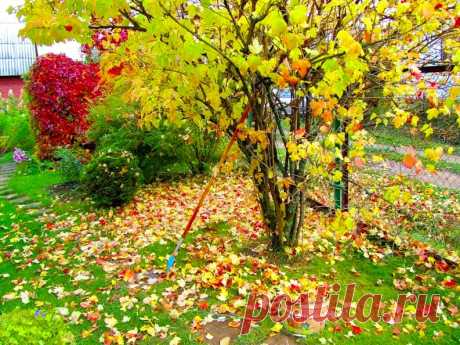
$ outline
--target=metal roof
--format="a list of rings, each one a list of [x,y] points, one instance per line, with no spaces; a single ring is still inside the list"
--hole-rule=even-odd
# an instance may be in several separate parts
[[[36,59],[36,49],[34,44],[30,40],[21,38],[17,35],[22,25],[11,23],[0,23],[0,76],[20,76],[27,72]]]

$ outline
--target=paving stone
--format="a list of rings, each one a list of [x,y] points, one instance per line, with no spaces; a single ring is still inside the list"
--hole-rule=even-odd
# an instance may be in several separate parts
[[[31,203],[31,202],[30,198],[26,196],[23,196],[16,199],[13,199],[12,201],[17,204],[20,204],[26,206]]]
[[[213,321],[203,326],[203,336],[205,344],[212,345],[220,345],[222,340],[228,337],[230,345],[239,335],[240,331],[239,327],[233,328],[228,325],[228,321],[221,322],[219,321]]]
[[[29,209],[26,213],[31,216],[38,217],[43,216],[46,212],[48,210],[42,209]]]
[[[299,344],[296,338],[292,336],[281,334],[280,334],[270,337],[262,343],[269,345],[295,345]]]
[[[12,190],[5,186],[0,186],[0,195],[10,194],[15,193]]]
[[[19,195],[17,194],[7,194],[9,195],[5,195],[3,198],[7,200],[12,200],[19,197]]]
[[[42,207],[43,205],[39,202],[32,202],[25,205],[25,206],[30,209],[38,209]]]

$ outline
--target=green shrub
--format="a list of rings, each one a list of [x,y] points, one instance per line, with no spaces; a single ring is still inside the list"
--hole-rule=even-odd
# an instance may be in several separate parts
[[[144,132],[144,137],[142,141],[135,150],[135,154],[139,157],[140,165],[147,183],[150,183],[157,179],[165,180],[180,177],[189,173],[189,167],[187,164],[193,157],[187,157],[184,151],[184,143],[181,136],[181,130],[176,127],[167,125],[163,123],[158,127]]]
[[[20,100],[10,96],[8,99],[4,100],[0,98],[0,152],[12,151],[16,147],[20,148],[27,151],[31,151],[35,145],[35,137],[32,130],[30,122],[30,116],[27,108],[23,106]]]
[[[43,161],[39,159],[34,154],[27,160],[17,164],[16,174],[21,175],[32,175],[51,170],[54,168],[53,162],[44,160]]]
[[[98,207],[118,206],[130,201],[134,195],[141,179],[141,172],[138,166],[137,159],[131,152],[124,150],[114,150],[108,149],[107,151],[99,152],[84,168],[81,181],[83,187],[91,197]]]
[[[35,312],[31,310],[17,309],[16,310],[0,315],[0,345],[58,345],[75,344],[74,337],[64,322],[58,315],[46,314],[39,311]]]
[[[209,173],[211,169],[218,161],[223,152],[226,141],[224,138],[218,136],[215,132],[208,130],[199,128],[193,124],[189,124],[184,128],[185,134],[183,137],[185,144],[182,148],[184,157],[192,157],[187,160],[187,162],[193,174]]]
[[[199,130],[197,126],[186,122],[176,125],[171,125],[161,121],[151,128],[140,128],[136,121],[136,106],[124,104],[119,98],[108,97],[106,101],[97,105],[91,110],[90,117],[92,124],[87,136],[96,144],[97,151],[103,151],[109,149],[122,149],[132,152],[137,158],[146,183],[150,183],[157,179],[166,180],[184,176],[190,173],[194,174],[207,172],[209,167],[218,160],[223,141],[212,132]]]
[[[81,173],[83,169],[83,165],[79,158],[77,153],[75,149],[61,148],[56,151],[55,157],[59,160],[57,164],[58,172],[68,181],[75,182],[80,180]]]

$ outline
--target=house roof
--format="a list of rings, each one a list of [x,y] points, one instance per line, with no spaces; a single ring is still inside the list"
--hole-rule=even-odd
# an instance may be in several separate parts
[[[20,28],[20,24],[10,23],[0,23],[0,76],[20,76],[27,72],[36,59],[36,49],[34,44],[30,40],[19,38],[18,33]]]

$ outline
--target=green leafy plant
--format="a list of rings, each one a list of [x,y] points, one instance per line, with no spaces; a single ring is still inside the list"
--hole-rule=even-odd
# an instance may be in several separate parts
[[[211,168],[219,159],[222,153],[226,141],[224,137],[219,135],[214,131],[207,129],[201,129],[193,123],[190,123],[184,129],[184,134],[181,136],[185,143],[183,147],[183,153],[185,157],[190,157],[193,159],[188,159],[187,162],[191,171],[195,174],[210,172]]]
[[[68,181],[76,182],[80,180],[81,173],[83,169],[83,165],[79,158],[77,153],[75,149],[65,148],[61,148],[56,151],[56,156],[59,160],[57,165],[59,173]]]
[[[87,136],[96,144],[97,151],[122,149],[132,152],[137,158],[146,183],[150,183],[157,179],[165,180],[180,177],[191,173],[194,174],[207,172],[209,167],[218,160],[223,140],[211,131],[202,131],[195,125],[187,121],[174,125],[161,121],[150,127],[139,127],[136,120],[137,105],[125,104],[120,98],[112,95],[107,97],[105,101],[99,103],[92,108],[90,114],[91,126]]]
[[[83,171],[81,182],[83,186],[98,207],[119,206],[131,200],[142,178],[142,174],[138,166],[136,157],[130,152],[125,150],[113,150],[109,149],[95,155],[91,161],[85,167]]]
[[[17,164],[16,174],[21,175],[33,175],[41,172],[48,171],[52,170],[54,167],[54,163],[50,161],[43,160],[37,159],[39,158],[34,155],[22,162]]]
[[[31,151],[35,145],[35,138],[31,128],[29,111],[24,107],[20,99],[12,97],[7,98],[9,99],[0,99],[0,152],[12,151],[16,146],[27,151]]]
[[[0,345],[58,345],[75,344],[74,337],[61,317],[53,314],[30,310],[21,309],[17,309],[10,312],[0,315]]]

